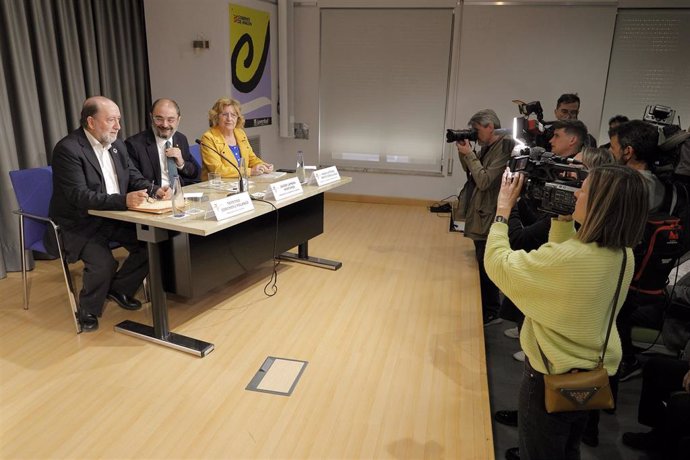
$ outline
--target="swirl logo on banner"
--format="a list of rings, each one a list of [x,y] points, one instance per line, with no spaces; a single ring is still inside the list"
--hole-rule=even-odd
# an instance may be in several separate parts
[[[245,116],[245,127],[263,126],[272,124],[271,78],[270,65],[270,13],[232,4],[230,4],[230,40],[231,58],[230,62],[233,90],[233,97],[241,103],[243,115]]]

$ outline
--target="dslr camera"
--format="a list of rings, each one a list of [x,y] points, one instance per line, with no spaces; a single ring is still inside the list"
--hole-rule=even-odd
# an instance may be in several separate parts
[[[465,129],[457,130],[447,129],[446,136],[446,142],[451,143],[464,140],[467,140],[476,142],[478,139],[478,135],[477,130],[471,128],[469,129]]]
[[[537,209],[552,215],[567,215],[572,214],[575,208],[575,192],[581,188],[583,182],[587,175],[586,169],[578,162],[560,157],[539,147],[527,147],[520,150],[518,155],[511,158],[508,165],[511,172],[525,174],[526,180],[521,193],[523,198],[529,200]]]

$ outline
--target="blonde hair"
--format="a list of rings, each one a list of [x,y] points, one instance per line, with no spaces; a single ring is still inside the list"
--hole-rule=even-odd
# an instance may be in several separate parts
[[[587,169],[591,169],[600,165],[613,164],[615,163],[615,159],[613,155],[610,150],[604,148],[588,147],[582,151],[582,162]]]
[[[636,246],[642,238],[648,211],[648,192],[644,177],[637,170],[621,165],[610,164],[596,167],[589,172],[587,179],[589,187],[585,219],[577,234],[577,238],[585,243],[595,242],[602,247],[617,249]]]
[[[241,105],[238,100],[226,97],[220,97],[214,104],[208,113],[209,125],[211,127],[218,126],[220,115],[226,106],[232,106],[238,116],[236,127],[243,128],[245,123],[245,119],[241,111]]]

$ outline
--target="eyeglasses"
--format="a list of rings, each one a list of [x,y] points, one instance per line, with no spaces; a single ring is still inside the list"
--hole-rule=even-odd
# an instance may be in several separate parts
[[[579,110],[570,110],[562,108],[558,111],[563,115],[568,115],[573,117],[577,117],[579,113]]]
[[[236,119],[238,119],[238,115],[236,113],[224,112],[219,115],[225,118]]]
[[[167,117],[167,118],[159,116],[152,116],[153,120],[155,124],[160,125],[166,122],[169,124],[173,124],[178,121],[178,117]]]

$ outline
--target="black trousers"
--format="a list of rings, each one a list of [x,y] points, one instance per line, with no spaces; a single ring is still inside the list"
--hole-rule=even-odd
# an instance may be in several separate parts
[[[675,426],[681,425],[685,426],[687,434],[690,434],[690,407],[686,406],[685,420],[674,421],[669,419],[669,415],[674,415],[671,411],[671,395],[676,392],[684,391],[682,387],[683,378],[690,368],[690,364],[686,361],[669,358],[656,357],[646,361],[643,371],[643,380],[638,411],[638,421],[642,424],[655,428],[665,428],[667,424]]]
[[[500,306],[499,290],[486,274],[484,263],[484,257],[486,246],[486,240],[473,240],[475,248],[475,253],[479,271],[480,281],[480,287],[482,303],[482,309],[484,313],[498,314]]]
[[[107,221],[100,230],[97,236],[88,242],[81,251],[79,258],[84,263],[83,286],[79,296],[79,307],[82,312],[101,316],[108,291],[113,290],[130,296],[134,295],[148,273],[148,255],[145,243],[137,240],[135,225],[128,223],[112,221]],[[119,243],[130,253],[118,270],[118,262],[114,257],[109,245],[111,241]]]
[[[586,427],[589,411],[579,411],[555,413],[551,414],[546,412],[545,403],[545,391],[543,375],[531,367],[526,358],[519,394],[518,422],[519,444],[519,452],[521,460],[578,460],[580,456],[580,442]]]
[[[524,315],[515,305],[508,297],[504,297],[500,307],[500,317],[507,320],[512,321],[517,323],[518,329],[522,330],[521,329],[525,319]]]
[[[673,459],[687,458],[687,448],[690,443],[690,394],[684,391],[682,387],[683,378],[690,369],[688,361],[669,358],[653,358],[645,363],[643,374],[643,380],[638,411],[638,421],[657,430],[664,437],[663,448],[664,458]]]
[[[633,326],[641,326],[660,330],[662,326],[663,322],[664,309],[666,304],[666,298],[662,295],[651,295],[639,293],[631,290],[628,295],[616,319],[616,324],[620,337],[623,357],[623,361],[629,362],[634,359],[635,349],[632,342],[631,333]]]

